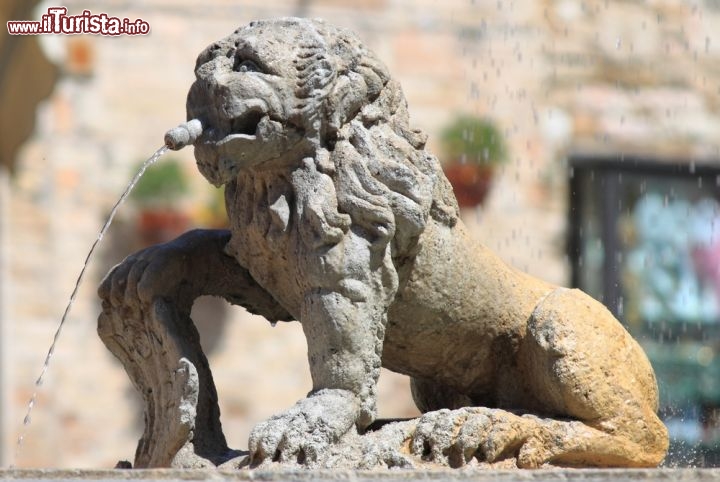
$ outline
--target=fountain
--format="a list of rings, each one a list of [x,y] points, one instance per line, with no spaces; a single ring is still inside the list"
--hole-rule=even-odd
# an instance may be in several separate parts
[[[98,335],[123,365],[144,401],[145,428],[135,453],[134,467],[314,468],[371,469],[382,467],[431,468],[445,467],[532,468],[549,466],[656,467],[667,451],[667,431],[656,415],[658,393],[653,371],[641,348],[603,306],[582,292],[553,286],[510,268],[466,233],[451,189],[435,157],[425,150],[425,134],[410,127],[402,90],[383,65],[353,34],[320,21],[287,18],[250,23],[200,53],[187,105],[189,121],[168,132],[165,143],[174,150],[193,143],[200,171],[213,185],[224,185],[231,230],[193,230],[170,242],[131,255],[109,273],[98,290],[104,306],[98,322]],[[299,320],[306,335],[313,387],[307,398],[257,426],[250,435],[248,453],[229,449],[223,434],[211,372],[189,313],[194,299],[202,295],[219,296],[273,322]],[[416,420],[376,421],[375,392],[380,366],[411,376],[413,399],[424,414]]]

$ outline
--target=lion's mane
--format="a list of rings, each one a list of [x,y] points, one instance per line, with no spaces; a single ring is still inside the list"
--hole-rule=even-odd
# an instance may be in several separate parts
[[[376,248],[381,249],[392,240],[393,257],[409,256],[429,217],[448,226],[454,225],[458,215],[457,202],[436,158],[424,150],[426,137],[421,131],[410,129],[407,104],[399,83],[391,79],[386,68],[350,31],[331,26],[321,21],[303,22],[312,27],[311,31],[304,30],[300,40],[296,67],[299,80],[295,94],[299,101],[294,122],[303,126],[307,135],[314,136],[317,147],[314,159],[318,171],[332,178],[337,199],[337,213],[324,212],[326,219],[319,223],[331,230],[344,215],[349,215],[352,224],[361,228]]]

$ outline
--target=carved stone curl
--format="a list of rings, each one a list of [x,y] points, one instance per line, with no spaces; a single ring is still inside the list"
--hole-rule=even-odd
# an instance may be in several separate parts
[[[129,257],[110,272],[99,290],[104,303],[98,332],[122,363],[145,400],[146,427],[136,455],[135,467],[221,465],[274,468],[293,466],[362,468],[429,465],[539,467],[544,465],[649,467],[660,463],[667,449],[667,431],[656,415],[658,393],[653,371],[641,348],[603,306],[580,291],[555,287],[514,270],[469,236],[459,218],[457,203],[436,159],[424,149],[425,135],[409,127],[406,103],[400,87],[377,58],[350,32],[313,20],[289,18],[251,23],[207,48],[199,57],[187,102],[188,118],[200,120],[204,130],[194,143],[198,168],[212,184],[225,185],[231,231],[195,231]],[[188,313],[195,296],[219,295],[271,320],[299,320],[306,335],[313,387],[307,398],[254,428],[249,439],[249,457],[233,457],[222,434],[211,375]],[[423,414],[419,419],[376,426],[375,388],[381,366],[411,376],[413,396]]]

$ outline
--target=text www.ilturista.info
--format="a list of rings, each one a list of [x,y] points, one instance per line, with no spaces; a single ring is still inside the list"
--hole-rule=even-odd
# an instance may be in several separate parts
[[[50,7],[39,21],[7,21],[8,33],[12,35],[66,34],[87,34],[117,36],[122,35],[147,35],[150,31],[150,25],[142,19],[131,20],[127,18],[121,18],[110,16],[105,13],[94,14],[89,10],[85,10],[79,15],[67,15],[67,7]]]

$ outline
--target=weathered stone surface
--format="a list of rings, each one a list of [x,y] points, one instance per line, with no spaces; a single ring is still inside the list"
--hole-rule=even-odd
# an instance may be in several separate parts
[[[290,18],[252,23],[206,49],[197,59],[196,78],[188,97],[188,117],[202,122],[203,133],[194,143],[199,170],[215,185],[225,184],[231,231],[196,231],[129,257],[107,276],[100,289],[103,304],[98,333],[121,361],[145,399],[146,430],[136,452],[135,466],[290,468],[468,467],[608,466],[651,467],[661,462],[667,448],[667,432],[657,417],[657,387],[652,370],[640,347],[604,307],[580,291],[555,287],[510,268],[469,236],[458,217],[456,201],[436,159],[424,149],[425,135],[410,128],[403,92],[379,60],[350,33],[319,21]],[[249,455],[230,451],[221,432],[212,377],[188,314],[195,296],[218,295],[273,320],[299,320],[307,337],[313,391],[290,409],[258,425],[249,436]],[[381,365],[412,377],[414,401],[425,414],[418,419],[388,424],[374,431],[376,382]]]
[[[0,479],[5,480],[21,480],[46,481],[69,480],[99,481],[120,480],[143,481],[234,481],[248,481],[253,480],[290,482],[311,481],[339,481],[376,482],[387,481],[410,482],[414,481],[473,482],[516,482],[520,481],[537,482],[564,481],[570,480],[588,482],[622,482],[641,481],[645,482],[668,481],[676,482],[693,481],[720,481],[720,471],[711,469],[559,469],[532,471],[475,471],[453,470],[421,471],[414,470],[376,471],[354,471],[332,470],[304,471],[273,471],[199,470],[158,469],[146,470],[67,470],[45,469],[34,470],[24,469],[22,470],[0,470]]]

